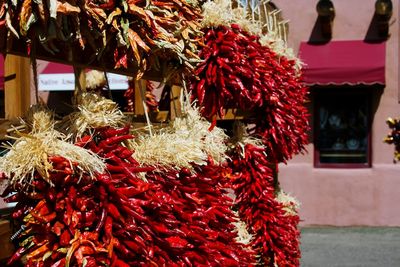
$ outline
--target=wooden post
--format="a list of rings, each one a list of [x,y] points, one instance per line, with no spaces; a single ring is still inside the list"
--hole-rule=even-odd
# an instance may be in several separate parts
[[[171,119],[173,119],[180,116],[181,114],[181,109],[180,96],[182,88],[179,86],[173,85],[171,88],[171,103],[170,105]]]
[[[11,229],[9,221],[5,220],[0,220],[0,263],[5,259],[6,259],[11,256],[14,250],[13,244],[10,241],[11,233]]]
[[[139,83],[141,83],[141,85],[144,89],[146,86],[146,80],[142,80],[142,79],[138,81],[135,81],[135,115],[144,115],[144,110],[142,98],[140,91],[140,88]]]
[[[22,57],[8,54],[5,59],[5,82],[4,87],[5,99],[5,118],[10,119],[22,116],[29,108],[30,104],[30,65],[29,58]]]
[[[76,105],[77,98],[82,92],[86,92],[86,77],[85,70],[81,68],[74,66],[75,84],[74,95],[74,99],[73,101]]]

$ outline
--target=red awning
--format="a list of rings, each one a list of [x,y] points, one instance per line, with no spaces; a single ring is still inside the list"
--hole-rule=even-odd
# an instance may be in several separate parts
[[[385,85],[385,43],[366,43],[360,39],[355,41],[332,41],[326,44],[319,45],[302,42],[300,46],[299,57],[305,64],[303,71],[304,79],[305,83],[311,85],[341,85],[345,84],[354,85],[361,84],[365,85],[380,84]]]
[[[4,59],[2,54],[0,54],[0,90],[4,90]]]

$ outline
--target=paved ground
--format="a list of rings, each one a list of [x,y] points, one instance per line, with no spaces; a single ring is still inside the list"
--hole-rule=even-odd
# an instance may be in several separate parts
[[[302,253],[301,266],[304,267],[400,267],[400,228],[360,228],[356,227],[340,228],[302,228],[301,249]]]

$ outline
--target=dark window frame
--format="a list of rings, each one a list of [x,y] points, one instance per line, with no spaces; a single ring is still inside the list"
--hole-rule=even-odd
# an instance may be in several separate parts
[[[373,119],[372,115],[372,91],[377,89],[373,86],[359,86],[345,85],[343,86],[315,86],[312,88],[314,96],[314,106],[313,110],[314,120],[313,130],[314,150],[314,168],[333,168],[337,169],[342,168],[372,168],[372,123]],[[321,104],[319,100],[322,97],[326,97],[330,95],[335,96],[341,95],[344,97],[358,95],[366,97],[367,105],[366,109],[367,115],[367,138],[366,163],[320,163],[320,156],[319,141],[320,131],[320,112]]]

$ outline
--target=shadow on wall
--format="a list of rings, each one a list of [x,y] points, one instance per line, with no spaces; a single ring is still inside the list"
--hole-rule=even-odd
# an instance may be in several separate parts
[[[389,32],[389,28],[390,24],[387,17],[374,13],[368,29],[364,39],[365,42],[370,43],[380,43],[386,41],[390,36]],[[310,36],[308,42],[314,44],[325,44],[331,41],[332,37],[332,33],[333,21],[329,17],[323,16],[318,16],[315,23]]]
[[[367,32],[365,36],[364,41],[368,43],[380,43],[385,41],[390,37],[389,30],[389,23],[386,19],[381,16],[380,16],[375,13],[372,19]]]
[[[328,27],[332,27],[331,23],[333,23],[330,19],[329,17],[318,16],[315,23],[308,41],[308,43],[317,44],[325,44],[331,41],[332,37],[332,28],[329,29]]]

